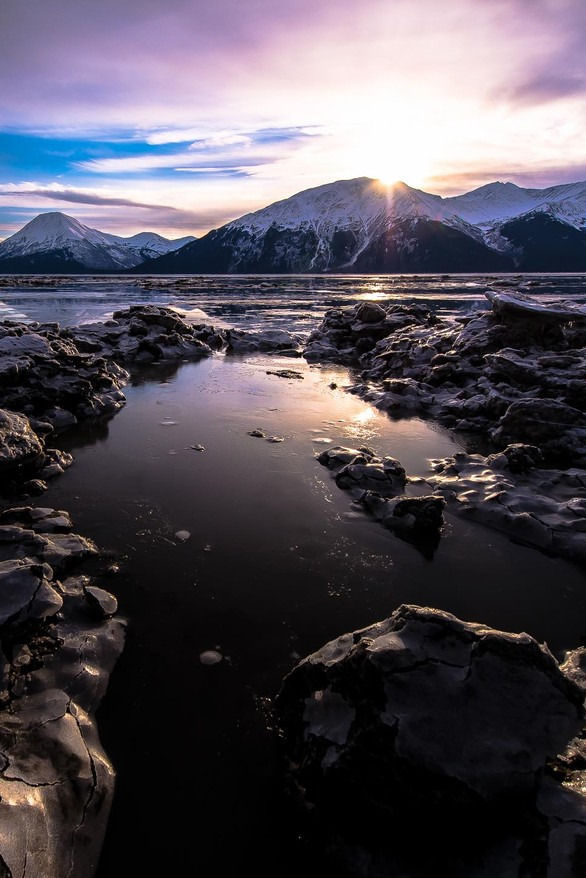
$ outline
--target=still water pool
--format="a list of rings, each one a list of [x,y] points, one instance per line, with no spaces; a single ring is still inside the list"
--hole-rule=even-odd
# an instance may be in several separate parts
[[[586,633],[586,583],[583,569],[512,542],[502,534],[448,515],[440,544],[431,557],[400,541],[355,507],[315,457],[328,444],[369,445],[379,454],[396,456],[412,476],[425,476],[428,458],[450,455],[460,447],[448,432],[417,419],[392,420],[342,389],[352,381],[347,370],[272,357],[243,358],[216,355],[200,363],[152,368],[136,374],[127,390],[127,407],[106,425],[82,427],[61,436],[61,445],[75,454],[75,464],[53,483],[42,503],[71,511],[76,528],[119,561],[120,572],[101,583],[118,595],[122,615],[128,620],[127,644],[98,717],[103,742],[118,771],[117,789],[99,877],[212,874],[303,877],[319,871],[320,853],[311,847],[281,798],[279,766],[268,707],[283,678],[295,661],[341,633],[386,617],[403,602],[433,606],[501,628],[531,633],[558,653],[578,645]],[[283,367],[302,371],[304,380],[288,380],[266,373]],[[216,649],[224,660],[210,667],[199,662],[201,652]],[[256,428],[284,439],[277,444],[247,434]],[[189,531],[189,540],[176,539],[177,531]]]

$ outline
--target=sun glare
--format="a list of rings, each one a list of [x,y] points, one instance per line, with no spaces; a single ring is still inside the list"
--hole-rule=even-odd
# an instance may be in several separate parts
[[[400,144],[383,142],[374,149],[372,147],[366,152],[364,164],[366,175],[374,177],[386,185],[401,181],[411,186],[421,186],[429,174],[430,168],[429,160],[420,149],[414,150],[409,149]]]
[[[430,155],[429,134],[422,124],[411,118],[408,123],[406,119],[401,122],[377,122],[355,129],[346,157],[348,170],[351,176],[368,176],[380,180],[385,186],[401,181],[415,187],[422,187],[433,171],[433,163]]]

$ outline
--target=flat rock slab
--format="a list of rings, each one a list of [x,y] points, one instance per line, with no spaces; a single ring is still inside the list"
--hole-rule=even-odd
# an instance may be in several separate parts
[[[491,305],[494,312],[505,317],[521,318],[531,320],[541,321],[545,323],[555,322],[586,321],[586,307],[566,302],[558,303],[541,303],[521,292],[500,292],[489,290],[484,293]]]

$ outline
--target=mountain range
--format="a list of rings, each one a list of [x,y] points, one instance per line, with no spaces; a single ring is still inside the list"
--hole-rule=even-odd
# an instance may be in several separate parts
[[[48,212],[37,216],[20,230],[0,244],[0,272],[29,273],[79,273],[128,270],[135,267],[150,259],[166,254],[195,240],[192,235],[171,241],[153,232],[141,232],[127,239],[93,229],[60,212]]]
[[[364,176],[309,189],[233,221],[200,237],[169,241],[149,232],[125,239],[92,230],[60,213],[42,214],[0,245],[0,272],[64,272],[85,269],[157,274],[222,273],[311,273],[330,272],[379,273],[383,272],[586,271],[586,182],[563,184],[543,189],[525,189],[510,183],[495,182],[458,196],[444,198],[399,183],[389,186]]]

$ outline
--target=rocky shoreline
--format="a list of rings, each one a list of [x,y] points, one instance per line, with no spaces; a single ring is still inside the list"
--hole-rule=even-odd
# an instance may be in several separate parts
[[[586,310],[574,305],[544,305],[520,293],[489,291],[492,309],[452,320],[439,320],[429,309],[418,304],[385,308],[372,302],[328,312],[320,327],[310,335],[304,354],[310,362],[335,361],[360,371],[360,381],[348,389],[393,417],[426,417],[494,449],[491,455],[457,453],[453,458],[432,461],[433,474],[427,480],[436,493],[443,495],[452,510],[502,530],[531,545],[582,561],[586,555]]]
[[[182,360],[210,356],[217,337],[211,329],[190,327],[169,310],[145,307],[117,313],[110,322],[63,330],[56,324],[0,324],[0,488],[6,504],[0,513],[0,629],[2,685],[0,695],[0,874],[33,878],[91,878],[97,868],[114,788],[114,770],[100,744],[95,717],[112,669],[123,648],[125,623],[116,616],[116,598],[76,569],[87,559],[99,555],[96,545],[74,532],[68,512],[33,505],[32,499],[46,490],[47,482],[72,463],[72,456],[50,447],[52,434],[88,418],[111,418],[125,403],[122,387],[131,376],[121,364]]]
[[[371,448],[329,448],[317,457],[349,497],[398,537],[431,554],[441,535],[445,507],[504,531],[527,544],[582,562],[586,555],[586,314],[572,306],[544,306],[520,294],[491,292],[491,310],[454,320],[440,320],[422,305],[382,307],[370,302],[329,312],[303,348],[302,338],[282,330],[249,333],[187,322],[171,309],[138,305],[104,322],[65,329],[55,324],[0,324],[0,479],[5,504],[0,513],[0,634],[3,681],[0,705],[0,872],[32,878],[90,878],[96,870],[114,785],[114,772],[99,743],[94,715],[123,642],[124,622],[116,617],[116,599],[82,571],[84,559],[97,555],[97,546],[75,533],[67,512],[34,505],[48,482],[72,462],[71,456],[50,447],[52,434],[89,418],[111,418],[125,403],[123,388],[133,366],[201,359],[221,350],[232,356],[271,352],[316,363],[332,361],[360,370],[360,381],[349,389],[393,417],[420,415],[481,440],[492,454],[464,454],[433,461],[427,479],[411,479],[397,459],[376,457]],[[551,878],[579,876],[586,856],[586,749],[583,726],[586,650],[575,650],[562,665],[528,635],[511,635],[463,622],[438,610],[403,606],[386,621],[342,637],[300,663],[287,678],[275,703],[283,734],[290,784],[304,809],[316,810],[342,873],[388,878],[409,866],[408,851],[390,853],[385,843],[355,826],[332,834],[336,799],[352,792],[379,827],[381,815],[397,820],[408,788],[420,813],[422,799],[431,824],[461,823],[480,791],[452,760],[451,738],[464,729],[470,699],[479,703],[477,716],[491,715],[490,735],[470,726],[459,749],[481,743],[485,750],[466,754],[466,765],[486,763],[481,817],[491,823],[498,809],[514,810],[522,799],[523,831],[516,827],[503,846],[488,852],[501,871],[489,873],[470,862],[466,877],[527,874]],[[494,694],[522,684],[524,693],[495,709]],[[426,702],[428,714],[405,720],[403,698],[411,705]],[[523,790],[511,788],[512,760],[522,766]],[[430,865],[414,857],[409,878],[427,874]],[[526,716],[509,709],[514,700],[528,705]],[[281,370],[277,377],[303,378],[292,370]],[[424,723],[429,735],[408,737]],[[543,686],[552,686],[557,694],[544,696]],[[430,752],[438,757],[430,774]]]

